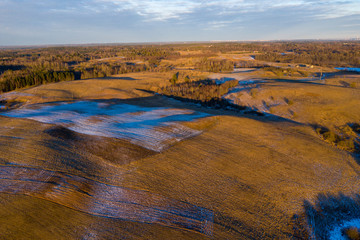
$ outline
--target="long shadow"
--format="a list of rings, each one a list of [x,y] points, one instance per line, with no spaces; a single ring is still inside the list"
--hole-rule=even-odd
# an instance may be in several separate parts
[[[285,122],[303,125],[304,124],[285,118],[270,114],[265,114],[246,107],[230,103],[226,100],[220,99],[220,101],[214,100],[204,102],[181,97],[161,95],[155,92],[142,89],[135,89],[138,90],[153,94],[155,96],[143,97],[139,97],[127,99],[116,99],[118,98],[110,99],[77,99],[66,101],[55,101],[43,103],[30,104],[28,107],[40,107],[43,105],[67,103],[65,102],[85,101],[102,103],[106,103],[110,105],[121,104],[127,104],[145,107],[174,108],[183,109],[187,109],[199,112],[203,112],[214,116],[219,115],[224,115],[249,118],[265,122]],[[7,113],[7,110],[2,111]],[[10,111],[14,109],[9,109]]]
[[[360,75],[360,72],[353,71],[341,70],[340,71],[334,72],[327,72],[323,73],[327,75],[325,76],[332,77],[336,77],[340,75]]]
[[[109,88],[104,88],[106,89],[113,90],[121,92],[126,92],[127,93],[129,92],[123,89],[119,88],[107,87]]]
[[[297,230],[302,229],[303,233],[307,228],[309,236],[315,239],[348,239],[350,238],[345,237],[345,233],[346,227],[354,227],[359,228],[360,226],[351,223],[353,220],[360,219],[360,195],[352,196],[348,196],[340,192],[338,195],[320,193],[313,204],[306,200],[304,202],[304,215],[302,221],[298,222]],[[295,219],[299,219],[302,217],[294,216]],[[299,234],[298,230],[295,234]]]
[[[265,81],[270,82],[276,82],[293,83],[306,84],[313,85],[328,86],[340,88],[348,88],[350,87],[337,85],[332,84],[328,84],[320,81],[324,81],[324,79],[320,80],[301,80],[283,79],[264,79]],[[319,81],[320,82],[315,82],[315,81]]]
[[[268,81],[286,82],[293,83],[301,83],[318,85],[322,85],[335,87],[344,88],[349,88],[349,84],[343,84],[343,86],[325,83],[326,79],[330,79],[339,77],[344,76],[356,76],[360,74],[359,72],[343,71],[339,71],[337,72],[323,72],[322,74],[318,73],[316,74],[315,79],[310,79],[306,80],[306,79],[301,80],[281,79],[265,79]]]
[[[104,77],[99,79],[114,80],[130,80],[128,81],[132,80],[130,81],[135,80],[139,80],[131,77],[114,77],[108,76],[110,77]]]
[[[64,94],[69,97],[74,97],[72,92],[68,90],[56,89],[47,89],[43,91],[48,91],[59,92]]]
[[[139,98],[135,98],[123,100],[118,100],[120,102],[143,106],[160,107],[167,107],[171,108],[175,106],[176,107],[182,109],[190,109],[196,111],[204,112],[213,115],[225,115],[250,118],[266,122],[285,122],[294,123],[302,125],[302,124],[292,120],[278,116],[270,114],[265,114],[261,112],[256,111],[247,107],[234,104],[230,103],[223,99],[204,102],[197,100],[190,99],[182,97],[162,95],[155,93],[156,92],[140,89],[136,90],[144,91],[150,93],[155,94],[155,96]],[[112,101],[118,99],[113,99]]]

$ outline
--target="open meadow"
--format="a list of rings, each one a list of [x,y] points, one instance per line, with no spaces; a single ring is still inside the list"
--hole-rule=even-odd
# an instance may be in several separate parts
[[[360,42],[326,42],[204,43],[199,44],[92,46],[7,49],[0,50],[0,239],[360,239]]]

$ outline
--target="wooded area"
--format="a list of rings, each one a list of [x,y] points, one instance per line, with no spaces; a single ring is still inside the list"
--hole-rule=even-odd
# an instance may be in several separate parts
[[[212,72],[221,72],[232,71],[234,67],[268,67],[268,65],[255,62],[239,60],[234,62],[226,59],[213,59],[220,54],[232,53],[253,53],[256,60],[269,62],[302,63],[321,66],[338,67],[360,67],[360,41],[349,42],[329,41],[315,41],[313,42],[265,42],[243,43],[200,43],[156,45],[110,45],[88,46],[73,46],[36,48],[0,49],[0,91],[5,92],[20,88],[53,82],[103,77],[124,73],[146,71],[169,71],[175,68],[170,64],[162,64],[164,60],[175,60],[181,58],[195,58],[200,59],[194,66],[196,70]],[[181,51],[190,53],[182,56]]]

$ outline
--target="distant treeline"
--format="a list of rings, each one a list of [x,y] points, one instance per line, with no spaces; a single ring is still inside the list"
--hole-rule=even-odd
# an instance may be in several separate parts
[[[3,74],[2,79],[0,83],[0,91],[3,92],[11,91],[17,89],[32,86],[55,82],[76,80],[81,79],[97,78],[110,76],[116,74],[120,74],[132,72],[137,72],[149,70],[145,64],[140,65],[127,63],[123,63],[115,65],[110,65],[106,63],[102,64],[93,65],[86,68],[80,68],[71,70],[59,71],[54,71],[50,69],[45,69],[31,68],[23,70],[14,71],[8,70]]]
[[[224,72],[233,71],[234,67],[234,63],[230,61],[223,59],[225,60],[220,60],[210,59],[204,58],[199,62],[195,64],[195,69],[202,71],[215,72]]]
[[[13,90],[19,88],[53,82],[81,79],[104,77],[116,74],[145,71],[169,71],[173,67],[167,65],[159,66],[162,59],[167,58],[175,58],[179,56],[179,53],[168,46],[164,47],[158,46],[143,46],[139,45],[131,46],[120,46],[102,46],[80,47],[59,47],[6,50],[0,50],[0,91],[4,92]],[[107,60],[118,56],[118,59]],[[130,61],[137,60],[139,64]]]
[[[56,47],[13,49],[0,49],[0,80],[1,86],[0,91],[8,91],[26,86],[31,86],[51,82],[62,81],[70,79],[82,79],[100,77],[123,73],[143,71],[169,71],[173,69],[172,62],[162,60],[175,60],[179,58],[189,58],[202,59],[194,66],[197,70],[213,72],[223,72],[232,71],[234,66],[241,67],[266,67],[266,63],[256,63],[252,61],[240,61],[234,63],[228,60],[216,60],[211,57],[226,53],[254,53],[255,59],[269,62],[302,63],[314,65],[338,67],[360,67],[360,41],[339,41],[305,42],[265,42],[243,43],[202,43],[155,45],[113,45]],[[180,52],[187,53],[181,56]]]
[[[134,59],[142,61],[158,62],[163,59],[176,58],[180,56],[179,52],[174,50],[171,45],[153,45],[115,45],[103,46],[99,46],[80,47],[60,47],[38,48],[9,50],[0,50],[0,66],[13,65],[20,65],[29,66],[43,64],[59,64],[66,67],[90,61],[91,60],[96,60],[117,57],[122,57],[125,61],[134,60]]]
[[[355,52],[331,52],[326,51],[320,52],[315,53],[309,52],[304,52],[300,54],[296,53],[290,54],[268,53],[256,56],[257,60],[273,62],[290,63],[303,63],[312,65],[325,66],[331,66],[335,67],[340,66],[345,66],[356,67],[360,66],[360,60],[359,53]]]
[[[48,83],[63,81],[69,81],[75,79],[75,73],[71,71],[58,72],[52,71],[40,71],[38,72],[34,72],[24,73],[23,75],[15,74],[9,74],[0,84],[0,91],[3,92],[11,91],[20,88]]]
[[[260,55],[255,55],[257,59],[268,61],[294,62],[321,65],[331,64],[335,65],[359,67],[360,45],[359,41],[298,41],[294,42],[264,42],[242,43],[204,43],[182,44],[154,45],[104,45],[94,46],[60,47],[37,48],[23,49],[6,49],[0,50],[0,65],[26,66],[34,64],[45,63],[53,63],[70,66],[85,62],[92,60],[116,57],[123,57],[126,61],[135,59],[143,61],[148,61],[155,64],[164,59],[175,59],[187,56],[181,56],[179,51],[199,51],[194,55],[190,54],[189,57],[208,57],[215,56],[220,53],[241,53],[248,52],[260,53]],[[291,54],[281,54],[283,53],[293,53]]]
[[[259,55],[256,55],[256,60],[287,63],[304,63],[312,65],[335,67],[360,67],[360,42],[352,42],[348,43],[344,42],[307,42],[303,43],[282,44],[274,49],[270,49]]]

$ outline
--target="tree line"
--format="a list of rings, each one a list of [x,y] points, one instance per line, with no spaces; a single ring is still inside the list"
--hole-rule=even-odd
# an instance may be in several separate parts
[[[71,71],[55,72],[57,71],[39,71],[35,72],[31,72],[24,74],[8,74],[9,77],[5,77],[4,80],[0,82],[0,92],[6,92],[21,88],[55,82],[64,81],[70,81],[75,79],[75,73]]]
[[[225,59],[219,60],[210,58],[223,53],[236,53],[253,52],[257,60],[272,62],[297,63],[305,63],[313,65],[343,67],[360,67],[360,41],[354,41],[305,41],[303,42],[260,42],[244,43],[240,42],[224,43],[201,43],[154,45],[109,45],[87,46],[75,46],[11,49],[0,49],[0,78],[1,86],[0,91],[7,91],[26,86],[31,86],[51,82],[62,81],[70,79],[81,79],[103,77],[115,74],[143,71],[169,71],[173,69],[170,61],[166,62],[162,60],[175,60],[179,58],[187,58],[202,59],[195,64],[195,69],[210,72],[225,72],[233,70],[234,64],[238,67],[266,67],[266,65],[257,64],[244,61],[233,62]],[[192,53],[187,55],[180,55],[180,51]]]

